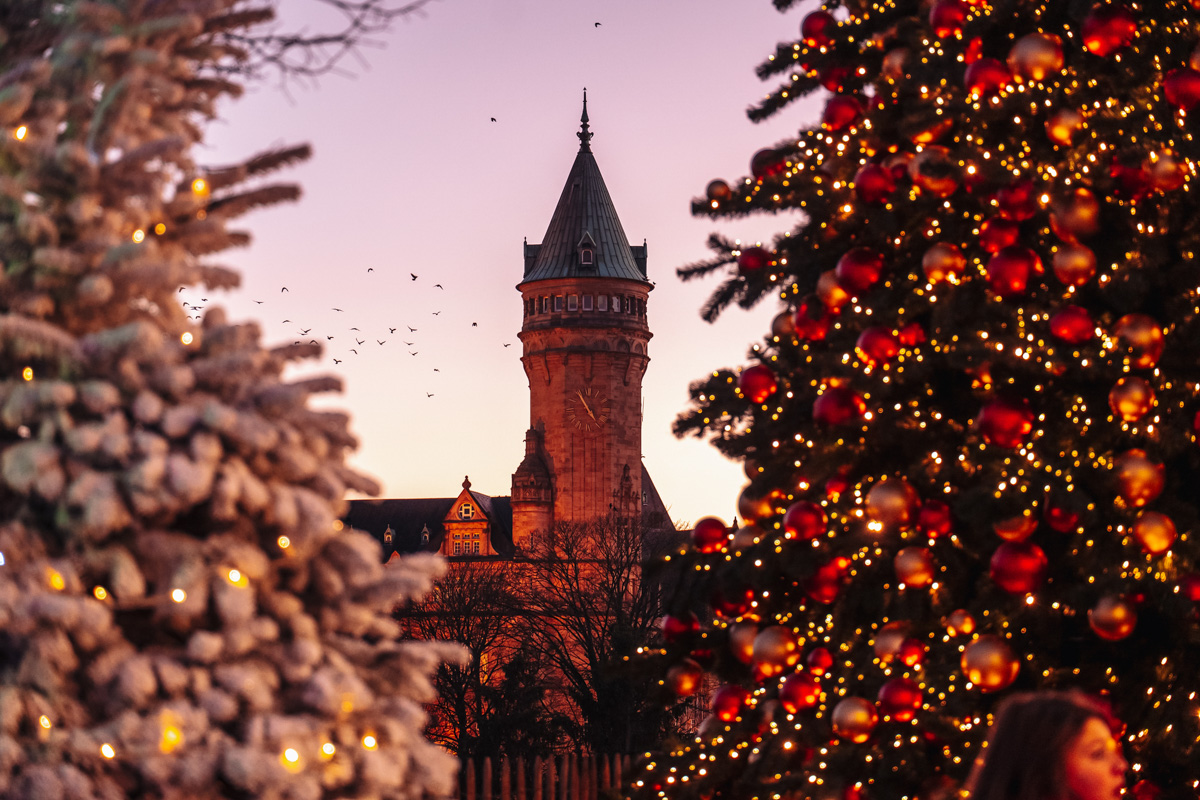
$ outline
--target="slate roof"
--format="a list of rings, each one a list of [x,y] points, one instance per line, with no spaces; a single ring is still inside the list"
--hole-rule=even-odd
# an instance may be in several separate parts
[[[458,496],[446,498],[364,499],[350,500],[348,510],[342,521],[348,526],[369,533],[382,543],[386,529],[390,526],[393,532],[393,542],[390,551],[385,544],[384,561],[388,559],[393,551],[400,553],[411,553],[423,550],[433,552],[439,549],[446,532],[443,522]],[[502,556],[510,557],[514,550],[512,542],[512,511],[510,497],[491,497],[471,490],[472,496],[491,522],[490,530],[492,548]],[[422,532],[427,526],[430,534],[428,544],[422,547]]]
[[[646,245],[630,246],[590,146],[592,134],[589,129],[585,92],[581,129],[578,135],[581,145],[541,245],[524,243],[525,268],[523,282],[570,277],[618,278],[647,283],[646,262]],[[594,246],[594,264],[580,264],[579,247],[589,238]]]

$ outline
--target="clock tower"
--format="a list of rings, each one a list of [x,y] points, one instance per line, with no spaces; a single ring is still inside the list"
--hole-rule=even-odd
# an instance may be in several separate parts
[[[580,147],[541,245],[524,243],[524,278],[518,286],[523,301],[522,360],[530,388],[530,428],[526,436],[526,456],[512,477],[513,544],[527,549],[531,535],[558,522],[584,523],[613,513],[632,520],[641,514],[643,469],[641,462],[642,380],[648,361],[647,299],[653,287],[646,274],[646,244],[630,246],[592,152],[585,91],[579,138]]]

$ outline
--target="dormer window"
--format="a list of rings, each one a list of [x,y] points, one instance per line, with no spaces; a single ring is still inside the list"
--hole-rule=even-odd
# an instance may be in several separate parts
[[[577,245],[577,251],[580,266],[587,269],[594,269],[595,265],[595,256],[596,244],[589,233],[585,233]]]
[[[594,251],[590,248],[583,248],[580,252],[580,262],[582,265],[589,266],[594,264]]]

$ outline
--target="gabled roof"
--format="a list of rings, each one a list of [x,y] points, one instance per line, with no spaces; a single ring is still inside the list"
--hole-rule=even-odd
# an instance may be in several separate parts
[[[349,508],[342,521],[347,525],[370,534],[383,543],[385,530],[390,526],[393,532],[393,540],[390,550],[385,543],[383,556],[386,562],[392,551],[403,553],[438,550],[446,533],[444,520],[458,497],[446,498],[384,499],[358,499],[349,501]],[[512,513],[510,497],[492,497],[473,491],[471,493],[490,521],[490,537],[493,550],[508,558],[513,553],[512,534]],[[422,548],[422,530],[429,529],[429,542]]]
[[[578,134],[581,145],[545,235],[541,244],[524,244],[525,266],[523,282],[569,277],[616,278],[648,283],[646,272],[646,245],[630,246],[590,147],[591,133],[589,129],[585,91],[581,130]],[[579,250],[586,237],[595,243],[593,264],[580,264]]]

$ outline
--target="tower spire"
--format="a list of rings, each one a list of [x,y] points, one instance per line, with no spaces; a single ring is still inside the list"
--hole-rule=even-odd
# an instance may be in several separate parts
[[[589,119],[587,109],[586,86],[583,95],[583,109],[581,119],[581,128],[577,135],[581,143],[580,152],[591,152],[590,147],[590,141],[593,135],[589,129]]]

